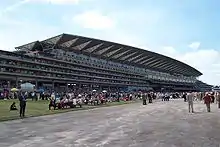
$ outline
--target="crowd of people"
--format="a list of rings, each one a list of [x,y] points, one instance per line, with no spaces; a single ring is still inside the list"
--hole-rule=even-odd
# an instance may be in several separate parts
[[[207,111],[211,112],[210,104],[216,102],[214,101],[219,102],[220,97],[220,93],[219,92],[205,93],[199,92],[177,93],[179,92],[173,93],[151,92],[109,92],[105,91],[99,92],[95,91],[78,93],[71,92],[63,93],[59,93],[53,92],[49,94],[50,93],[41,93],[39,94],[35,92],[24,92],[21,91],[16,94],[17,95],[20,102],[20,117],[25,117],[26,102],[28,98],[32,99],[32,101],[45,100],[49,100],[48,108],[50,111],[52,107],[55,111],[55,109],[76,108],[77,106],[82,107],[86,105],[91,105],[95,106],[97,105],[101,105],[112,102],[129,101],[136,100],[138,99],[143,101],[143,105],[146,105],[152,103],[154,99],[159,99],[163,101],[168,101],[171,99],[183,98],[184,102],[188,102],[188,106],[189,112],[190,112],[194,113],[194,109],[193,104],[194,101],[200,101],[204,100],[205,105],[206,103]],[[16,105],[14,101],[10,107],[10,110],[17,110]],[[220,107],[220,102],[219,104],[219,109]]]
[[[51,93],[47,92],[41,92],[41,93],[33,91],[34,92],[28,92],[22,91],[16,92],[16,96],[17,95],[20,102],[20,117],[24,117],[25,116],[26,102],[28,98],[32,100],[33,101],[43,100],[47,100],[49,101],[48,108],[50,111],[52,107],[54,110],[57,109],[76,108],[77,106],[82,107],[85,105],[91,105],[95,106],[99,105],[103,105],[107,103],[125,101],[131,101],[137,99],[141,99],[141,95],[139,93],[135,92],[108,92],[104,90],[105,91],[99,92],[98,92],[94,90],[92,91],[88,92],[68,92],[64,93],[52,92]],[[17,109],[15,103],[13,103],[10,108],[11,110],[15,110]]]
[[[218,108],[220,108],[220,92],[186,92],[182,93],[142,93],[141,97],[143,101],[143,105],[147,105],[147,101],[149,101],[149,103],[152,103],[152,99],[154,95],[157,99],[161,99],[163,101],[169,101],[170,99],[174,99],[181,98],[185,101],[183,102],[188,102],[188,107],[189,113],[194,113],[194,106],[193,108],[194,101],[203,101],[206,106],[207,110],[207,112],[211,112],[211,104],[214,103],[218,103]]]
[[[211,103],[216,103],[214,102],[218,103],[218,108],[220,108],[220,92],[209,92],[203,93],[199,92],[195,93],[197,92],[190,92],[188,93],[184,93],[183,96],[185,102],[188,102],[188,107],[189,113],[193,113],[195,112],[194,109],[194,101],[204,101],[205,106],[206,104],[207,112],[211,112]]]
[[[94,105],[92,106],[102,105],[107,103],[125,101],[139,100],[143,100],[143,104],[145,105],[148,103],[153,103],[154,98],[155,99],[161,99],[165,101],[169,101],[170,97],[173,98],[178,98],[179,94],[177,93],[168,93],[162,94],[164,93],[146,92],[109,92],[105,91],[99,92],[92,90],[94,91],[78,92],[69,92],[65,93],[51,92],[52,93],[46,92],[38,93],[34,91],[32,92],[27,92],[21,91],[15,94],[17,95],[20,102],[20,117],[25,117],[26,102],[28,98],[32,99],[32,101],[44,100],[48,100],[49,101],[48,108],[49,110],[53,109],[57,109],[76,108],[78,105],[81,109],[84,105]],[[10,108],[12,110],[17,110],[15,103],[13,103]]]

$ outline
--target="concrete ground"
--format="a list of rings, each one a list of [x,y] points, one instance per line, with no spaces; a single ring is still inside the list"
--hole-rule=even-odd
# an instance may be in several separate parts
[[[120,106],[101,108],[86,111],[70,112],[69,113],[18,120],[0,123],[0,147],[220,147],[220,109],[217,109],[217,104],[212,104],[212,112],[207,114],[205,106],[202,102],[195,102],[194,105],[196,113],[192,114],[189,114],[187,108],[187,103],[185,103],[181,100],[174,100],[167,102],[158,102],[144,106],[138,103]]]

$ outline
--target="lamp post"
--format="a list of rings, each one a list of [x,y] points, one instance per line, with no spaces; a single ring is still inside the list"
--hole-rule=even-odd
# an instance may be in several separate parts
[[[69,90],[69,88],[71,84],[68,83],[66,88],[66,92],[70,91]]]
[[[7,88],[10,89],[11,88],[10,85],[10,81],[7,81]]]

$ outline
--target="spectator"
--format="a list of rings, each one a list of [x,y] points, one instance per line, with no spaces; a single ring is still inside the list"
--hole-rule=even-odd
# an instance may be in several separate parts
[[[20,106],[20,116],[21,118],[25,117],[26,103],[26,95],[21,91],[19,96]]]
[[[193,104],[194,98],[194,94],[193,93],[189,93],[187,94],[188,108],[190,114],[190,112],[194,113]]]
[[[13,102],[10,107],[10,111],[18,110],[16,107],[16,103],[14,102]]]
[[[211,110],[210,105],[212,101],[211,97],[208,93],[204,96],[203,100],[204,98],[204,103],[205,103],[207,108],[207,112],[211,112]]]

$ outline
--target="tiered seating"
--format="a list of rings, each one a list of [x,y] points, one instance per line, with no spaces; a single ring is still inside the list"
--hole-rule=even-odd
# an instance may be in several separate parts
[[[205,83],[201,81],[197,80],[195,84],[195,88],[199,91],[211,91],[213,86]]]

